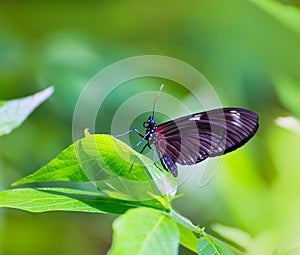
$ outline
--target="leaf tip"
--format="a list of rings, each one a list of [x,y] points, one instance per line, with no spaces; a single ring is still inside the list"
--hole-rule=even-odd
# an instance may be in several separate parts
[[[38,94],[43,95],[45,100],[51,96],[54,92],[55,91],[55,87],[53,86],[51,86],[49,87],[38,93]]]
[[[18,186],[20,184],[20,180],[14,182],[9,186],[13,187]]]
[[[30,176],[25,177],[14,182],[9,186],[13,187],[18,186],[24,184],[32,183],[31,176],[33,175],[28,175]]]

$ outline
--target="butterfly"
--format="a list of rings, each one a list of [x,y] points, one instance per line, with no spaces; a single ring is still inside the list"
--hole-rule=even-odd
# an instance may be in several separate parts
[[[134,131],[142,137],[140,141],[135,147],[139,146],[143,141],[147,142],[141,151],[141,154],[148,146],[151,150],[154,145],[163,168],[170,172],[174,177],[178,177],[178,171],[176,163],[183,165],[191,165],[196,164],[208,158],[222,155],[235,150],[242,146],[254,136],[257,131],[259,126],[258,121],[259,117],[255,112],[241,108],[220,108],[191,114],[159,124],[157,124],[154,116],[157,103],[164,85],[162,85],[156,97],[152,114],[142,125],[146,130],[144,135],[136,129],[129,130],[127,133]]]

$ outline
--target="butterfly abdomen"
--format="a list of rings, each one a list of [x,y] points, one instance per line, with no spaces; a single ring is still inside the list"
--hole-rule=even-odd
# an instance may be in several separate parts
[[[171,157],[171,156],[165,153],[162,155],[161,162],[162,164],[165,169],[169,169],[167,170],[175,177],[179,176],[178,175],[178,170],[176,165],[174,161]]]

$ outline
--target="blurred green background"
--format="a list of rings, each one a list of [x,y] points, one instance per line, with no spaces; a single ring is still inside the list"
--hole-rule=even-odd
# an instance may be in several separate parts
[[[200,187],[190,179],[179,188],[184,196],[174,202],[176,208],[199,225],[207,227],[207,231],[211,232],[210,226],[216,223],[238,228],[250,234],[248,249],[254,254],[281,254],[287,250],[293,250],[300,240],[300,206],[299,191],[300,176],[299,165],[300,139],[299,134],[277,126],[274,120],[279,116],[293,116],[300,119],[300,46],[300,18],[298,1],[246,1],[242,0],[188,1],[147,1],[42,1],[1,1],[0,6],[0,99],[10,99],[29,95],[51,85],[55,86],[56,92],[49,100],[36,110],[24,124],[10,135],[0,138],[0,187],[5,190],[14,181],[36,170],[53,158],[63,149],[72,143],[72,120],[74,108],[79,95],[86,84],[96,73],[108,65],[125,58],[145,54],[166,55],[186,62],[196,68],[209,80],[224,106],[237,106],[252,109],[260,115],[260,129],[254,139],[241,149],[224,157],[213,179],[205,187]],[[21,211],[0,209],[0,254],[6,255],[105,254],[111,243],[111,223],[116,216],[73,213],[32,214]],[[121,96],[115,95],[105,105],[105,118],[109,120],[118,106],[136,90],[123,91]],[[160,84],[149,80],[134,86],[137,91],[157,90]],[[187,99],[186,91],[176,86],[169,86],[168,93]],[[109,128],[102,123],[96,132],[108,132]],[[181,254],[192,254],[182,247]],[[236,241],[241,244],[242,234]]]

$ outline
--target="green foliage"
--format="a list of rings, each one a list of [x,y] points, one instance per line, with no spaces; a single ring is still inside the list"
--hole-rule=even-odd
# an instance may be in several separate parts
[[[204,187],[198,188],[197,178],[191,177],[180,186],[180,192],[185,194],[184,199],[174,201],[176,208],[210,230],[211,223],[220,222],[234,227],[219,226],[213,228],[217,233],[243,248],[242,254],[272,254],[276,255],[299,254],[300,205],[298,201],[300,176],[299,165],[300,138],[299,133],[299,55],[299,2],[292,0],[283,1],[269,0],[233,1],[197,1],[186,4],[176,1],[172,4],[161,1],[155,7],[147,2],[139,3],[132,1],[82,3],[77,1],[59,3],[59,8],[65,15],[57,15],[58,5],[51,1],[21,3],[17,5],[12,1],[3,2],[0,24],[0,98],[10,98],[29,93],[36,84],[55,84],[56,92],[51,105],[47,105],[47,115],[40,111],[25,125],[10,136],[2,136],[0,143],[0,184],[2,189],[14,180],[26,175],[28,170],[37,169],[70,143],[70,129],[72,116],[77,99],[86,83],[95,73],[109,64],[126,57],[151,53],[177,57],[192,65],[207,77],[224,105],[245,107],[258,112],[261,120],[257,136],[246,147],[223,157],[217,175]],[[114,167],[105,180],[100,180],[99,165],[101,159],[93,158],[97,170],[79,169],[81,163],[76,165],[72,146],[68,161],[66,157],[47,167],[34,177],[34,181],[63,180],[67,182],[51,183],[52,187],[59,184],[60,188],[50,188],[47,183],[26,184],[26,188],[1,191],[0,206],[32,211],[75,210],[103,213],[125,213],[129,209],[147,207],[170,216],[176,222],[180,235],[180,243],[194,252],[198,253],[198,237],[202,236],[200,229],[182,217],[170,204],[175,190],[170,199],[159,195],[161,190],[168,190],[164,182],[154,182],[155,194],[145,193],[135,185],[129,193],[126,189],[133,178],[135,184],[145,176],[142,171],[137,175],[129,177],[124,187],[115,175],[128,173],[128,165],[119,158],[120,169]],[[70,213],[56,214],[48,213],[40,216],[0,209],[0,254],[36,254],[104,254],[110,241],[109,229],[101,222],[105,217],[94,217],[97,227],[88,220],[89,215],[72,213],[76,220],[70,221]],[[116,110],[130,97],[159,85],[162,80],[138,80],[127,82],[132,87],[123,86],[112,92],[99,113],[97,132],[109,132],[107,126]],[[167,91],[188,105],[190,111],[198,111],[201,106],[190,100],[190,96],[171,83]],[[95,192],[63,188],[71,180],[82,180],[94,184]],[[158,107],[162,109],[171,108],[173,116],[180,116],[180,106],[173,107],[167,102],[160,101]],[[275,125],[273,120],[279,116],[291,116],[280,125],[297,132],[290,132]],[[148,102],[136,102],[126,111],[131,114],[137,106],[149,107]],[[202,244],[211,250],[208,239],[201,240]],[[150,172],[151,168],[146,161],[145,171]],[[6,101],[0,101],[1,110],[6,105]],[[32,176],[21,181],[32,182]],[[88,153],[82,157],[92,158],[92,154]],[[13,130],[9,124],[4,130]],[[62,170],[55,173],[55,166]],[[79,231],[84,224],[85,232]]]
[[[195,235],[191,230],[179,223],[177,223],[177,225],[180,235],[180,244],[190,250],[194,252],[195,253],[197,253],[198,241],[197,237]]]
[[[176,194],[176,182],[173,176],[164,170],[154,165],[154,163],[146,157],[134,151],[130,147],[109,135],[87,135],[86,137],[76,142],[67,148],[46,165],[34,173],[12,184],[17,185],[35,182],[67,181],[74,182],[93,182],[100,191],[114,197],[121,199],[133,199],[137,200],[142,199],[151,199],[155,194],[159,195],[163,194],[168,195]]]
[[[90,192],[78,189],[54,188],[27,188],[7,190],[0,192],[0,207],[5,207],[19,209],[34,212],[59,211],[79,211],[84,212],[125,214],[114,222],[114,241],[109,254],[177,254],[179,243],[192,251],[197,252],[197,239],[195,234],[202,236],[198,245],[198,253],[207,252],[204,254],[227,254],[225,253],[215,253],[215,247],[208,249],[206,243],[202,239],[208,242],[216,242],[218,252],[228,251],[222,244],[207,236],[204,231],[194,225],[187,219],[172,209],[171,202],[176,191],[176,183],[174,177],[164,170],[158,167],[150,160],[144,156],[137,153],[125,144],[109,135],[91,135],[86,132],[86,137],[76,142],[70,146],[44,167],[32,174],[14,183],[14,185],[26,184],[36,182],[66,181],[73,182],[88,182],[95,183],[97,188],[101,192]],[[112,188],[113,192],[103,186]]]
[[[11,189],[0,192],[0,207],[14,208],[36,213],[52,211],[72,211],[79,212],[102,213],[108,213],[121,214],[125,212],[129,209],[146,206],[160,210],[164,209],[160,203],[156,200],[140,201],[129,201],[117,199],[102,195],[96,192],[90,192],[76,189],[58,188],[19,188],[17,189]]]
[[[116,220],[113,225],[114,234],[112,247],[108,255],[122,254],[127,255],[135,254],[140,255],[151,255],[155,254],[166,255],[176,255],[179,243],[179,232],[175,222],[165,213],[148,208],[138,208],[140,209],[131,210]]]
[[[19,99],[4,101],[0,101],[0,136],[8,134],[13,130],[21,125],[24,120],[29,116],[32,111],[49,97],[53,93],[54,89],[52,86],[42,91],[31,96]]]
[[[228,249],[217,239],[213,237],[206,236],[206,238],[200,238],[198,242],[198,253],[204,255],[234,255],[234,253]]]

